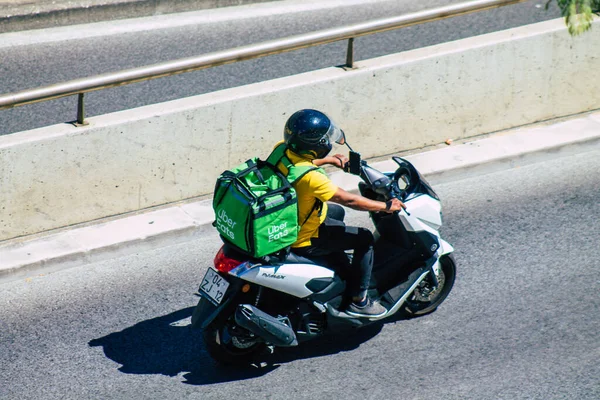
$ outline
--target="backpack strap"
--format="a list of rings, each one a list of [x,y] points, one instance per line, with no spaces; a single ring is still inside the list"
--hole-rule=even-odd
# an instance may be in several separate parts
[[[285,157],[290,164],[291,162],[287,156],[285,156],[285,151],[287,150],[287,146],[285,143],[281,143],[276,147],[268,157],[266,161],[267,162],[274,166],[275,166]]]
[[[291,185],[311,171],[317,171],[323,174],[326,174],[322,168],[315,166],[298,166],[294,165],[286,154],[287,147],[286,143],[282,143],[276,147],[267,159],[267,162],[275,166],[280,162],[288,171],[286,178]],[[315,199],[315,203],[305,219],[300,225],[301,227],[305,224],[315,211],[319,211],[319,217],[323,208],[323,202],[318,199]]]
[[[288,172],[283,174],[291,185],[300,178],[311,170],[317,167],[301,167],[300,171],[295,169],[297,169],[289,158],[286,154],[287,146],[285,143],[281,143],[274,149],[267,159],[266,162],[276,167],[280,162]],[[299,171],[302,175],[297,175]]]
[[[319,210],[319,215],[320,217],[323,206],[323,202],[321,200],[317,199],[315,199],[315,202],[311,210],[308,214],[304,221],[300,226],[302,227],[309,219],[313,213],[314,212],[317,210]]]
[[[276,147],[266,160],[266,162],[274,166],[280,163],[288,170],[287,174],[284,174],[291,185],[308,173],[314,170],[324,174],[326,173],[322,168],[315,166],[295,166],[285,153],[287,149],[286,143],[282,143]]]

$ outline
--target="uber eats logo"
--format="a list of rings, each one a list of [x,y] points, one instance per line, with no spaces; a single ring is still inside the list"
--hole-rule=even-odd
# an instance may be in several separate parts
[[[278,240],[288,235],[289,234],[289,230],[287,228],[287,222],[285,222],[278,225],[272,225],[268,227],[268,238],[269,242],[277,241]]]
[[[232,220],[227,214],[223,208],[218,212],[216,221],[218,229],[232,240],[235,239],[235,235],[233,231],[234,228],[237,223]]]

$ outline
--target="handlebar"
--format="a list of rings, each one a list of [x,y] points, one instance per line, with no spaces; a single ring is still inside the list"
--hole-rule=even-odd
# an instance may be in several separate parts
[[[394,174],[385,174],[369,166],[366,161],[362,160],[360,154],[354,151],[350,147],[349,160],[343,167],[344,172],[350,173],[358,176],[376,193],[384,197],[386,201],[392,198],[396,198],[403,201],[408,194],[416,190],[423,191],[432,197],[439,200],[438,196],[410,162],[398,157],[391,158],[398,164],[398,168]],[[401,178],[406,183],[405,187],[400,188],[398,184]]]
[[[345,173],[350,173],[350,163],[349,161],[347,162],[343,165],[343,168],[342,168]]]

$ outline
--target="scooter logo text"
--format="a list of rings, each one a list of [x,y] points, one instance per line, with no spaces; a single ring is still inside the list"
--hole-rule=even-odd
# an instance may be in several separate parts
[[[278,279],[285,279],[285,275],[273,274],[263,272],[262,275],[263,276],[267,278]]]
[[[219,230],[234,241],[235,237],[233,230],[237,222],[233,221],[226,213],[224,209],[223,209],[218,212],[216,223]]]
[[[268,241],[271,242],[276,241],[288,235],[289,234],[289,230],[287,228],[287,222],[285,222],[279,225],[273,225],[268,227]]]

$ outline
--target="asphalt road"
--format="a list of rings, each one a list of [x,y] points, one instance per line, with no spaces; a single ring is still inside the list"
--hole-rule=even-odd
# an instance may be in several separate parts
[[[0,93],[4,94],[89,76],[167,61],[332,27],[417,11],[460,1],[454,0],[401,1],[371,0],[351,0],[345,5],[332,8],[293,12],[293,7],[272,15],[257,15],[251,8],[240,15],[226,17],[224,9],[201,12],[196,23],[182,24],[183,15],[175,15],[70,27],[66,30],[61,28],[0,35]],[[346,41],[279,55],[92,93],[86,96],[86,116],[92,116],[180,98],[338,65],[345,63]],[[366,59],[555,18],[560,15],[553,1],[549,11],[544,10],[545,0],[536,0],[517,5],[360,38],[355,41],[356,60]],[[73,97],[0,111],[0,135],[75,120],[77,97]],[[202,15],[214,16],[202,19]]]
[[[333,336],[292,349],[278,351],[259,366],[241,370],[217,367],[208,357],[201,339],[188,326],[198,282],[221,244],[214,233],[197,240],[0,285],[0,399],[314,399],[596,399],[600,398],[600,296],[599,262],[597,252],[600,247],[598,149],[590,151],[509,170],[434,185],[444,204],[443,236],[455,246],[459,272],[453,292],[437,311],[424,317],[366,328],[351,335]],[[371,226],[363,213],[350,212],[349,223]]]

